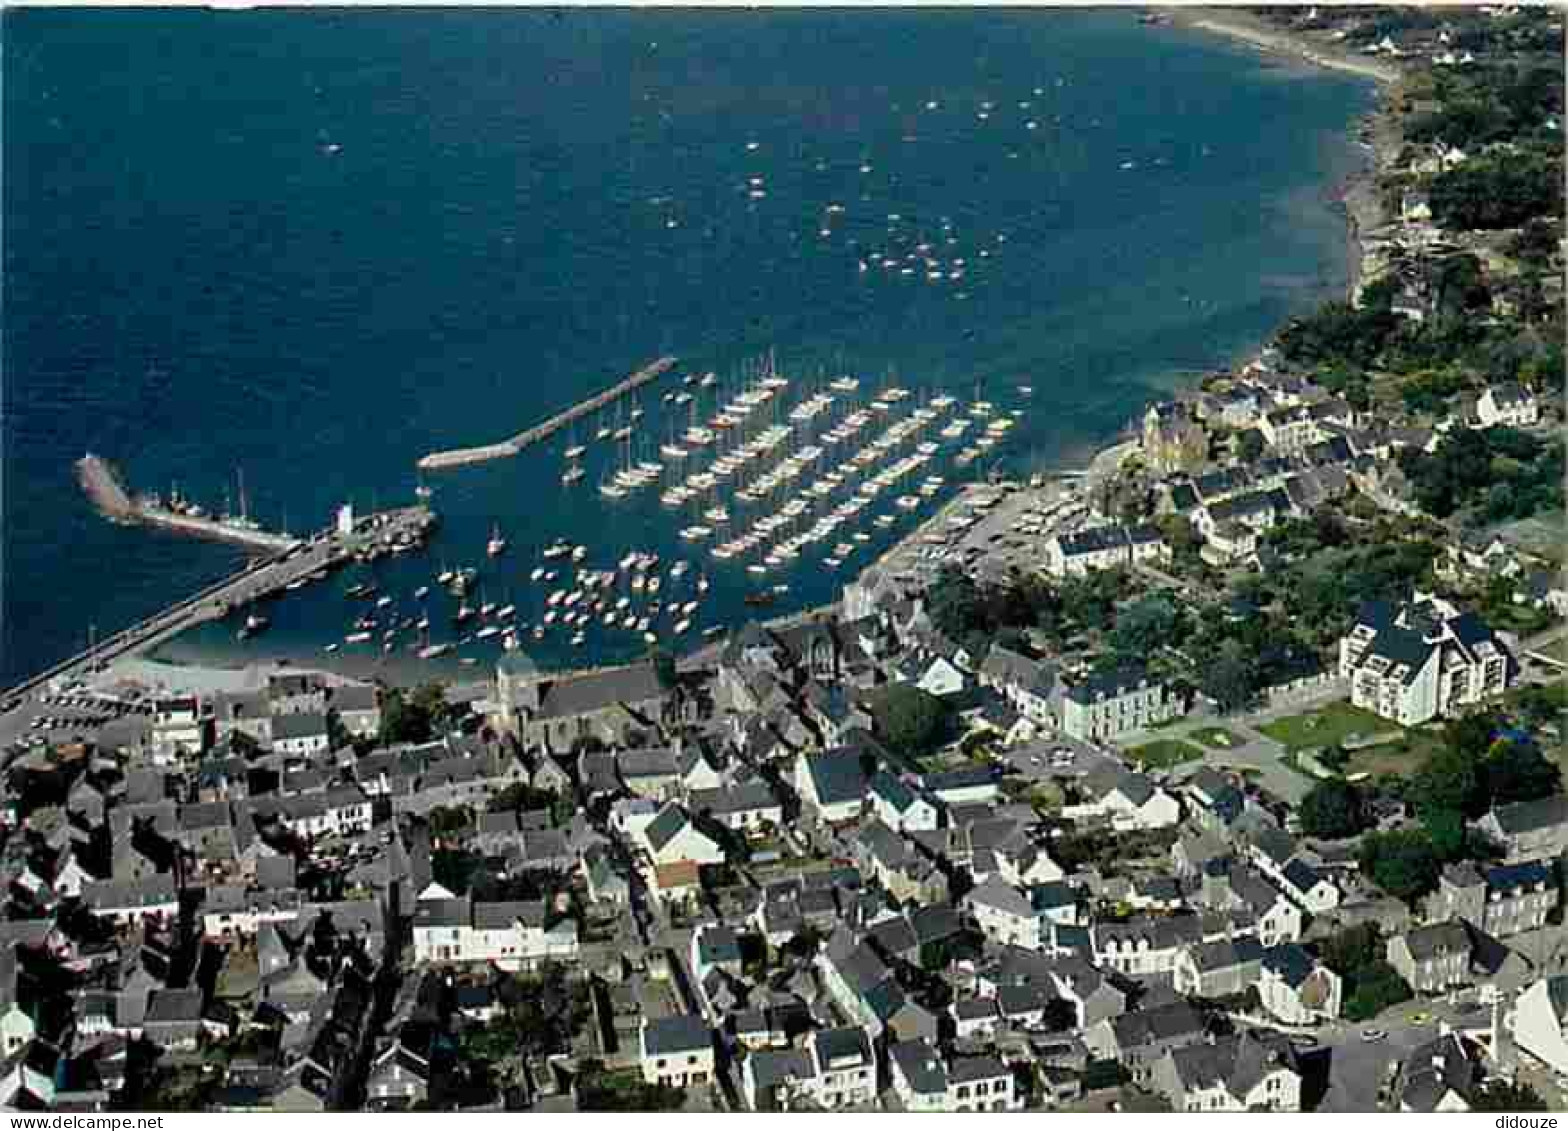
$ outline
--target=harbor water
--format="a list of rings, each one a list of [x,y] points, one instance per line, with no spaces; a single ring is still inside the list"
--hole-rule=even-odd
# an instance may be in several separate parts
[[[1115,434],[1146,402],[1251,349],[1286,318],[1345,286],[1344,223],[1330,192],[1360,158],[1346,132],[1374,95],[1364,80],[1270,64],[1253,52],[1185,30],[1141,26],[1134,11],[16,11],[7,15],[5,69],[3,554],[0,558],[0,683],[11,683],[235,568],[239,550],[103,521],[80,494],[71,465],[87,450],[114,459],[133,485],[236,508],[241,470],[250,515],[271,529],[320,530],[344,500],[362,509],[412,503],[424,452],[500,441],[668,353],[680,362],[638,397],[634,458],[649,459],[690,414],[663,397],[712,370],[729,398],[771,347],[792,403],[848,373],[869,393],[891,384],[1023,412],[1001,444],[945,479],[1070,464]],[[694,519],[660,506],[658,487],[612,501],[595,489],[626,457],[584,425],[509,459],[426,475],[442,524],[427,553],[394,557],[364,571],[405,618],[428,583],[432,640],[452,639],[453,601],[431,583],[439,568],[477,567],[484,600],[542,616],[541,551],[558,538],[590,548],[586,565],[609,569],[632,549],[690,562],[682,601],[703,572],[712,581],[682,642],[757,612],[744,598],[769,591],[768,616],[819,603],[945,495],[879,529],[834,571],[818,550],[761,577],[678,536]],[[358,573],[298,591],[268,607],[268,630],[241,643],[232,624],[208,625],[165,647],[168,658],[230,662],[266,656],[322,657],[366,610],[343,595]],[[523,646],[546,666],[627,659],[645,648],[640,632],[596,632],[579,648],[555,631]],[[486,665],[501,653],[493,637],[427,667],[453,673],[458,653]],[[563,448],[586,444],[583,481],[562,486]],[[404,641],[390,661],[400,677],[426,670]],[[509,546],[492,559],[485,542],[498,527]],[[630,400],[604,422],[630,426]]]

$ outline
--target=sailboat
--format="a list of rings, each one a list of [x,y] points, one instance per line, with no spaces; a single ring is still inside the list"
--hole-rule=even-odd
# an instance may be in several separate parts
[[[493,526],[490,539],[487,544],[487,552],[489,556],[496,557],[504,552],[508,544],[506,539],[501,535],[498,524]]]
[[[569,433],[568,445],[563,453],[565,459],[570,462],[580,459],[586,453],[586,446],[576,443],[575,436],[575,426],[573,426]]]

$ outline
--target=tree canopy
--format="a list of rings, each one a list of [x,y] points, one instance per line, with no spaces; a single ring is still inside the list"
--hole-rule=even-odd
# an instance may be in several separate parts
[[[1386,833],[1370,833],[1362,841],[1358,859],[1363,874],[1370,876],[1377,885],[1392,896],[1412,904],[1420,897],[1436,887],[1442,861],[1429,833],[1419,829],[1402,829]]]
[[[1340,779],[1329,779],[1320,782],[1312,788],[1302,800],[1298,813],[1302,831],[1310,836],[1332,839],[1351,837],[1363,831],[1366,825],[1363,797],[1355,786]]]
[[[918,758],[931,752],[946,736],[950,721],[950,709],[941,699],[912,684],[901,683],[890,685],[883,689],[876,702],[875,714],[884,737],[890,747],[907,756]]]

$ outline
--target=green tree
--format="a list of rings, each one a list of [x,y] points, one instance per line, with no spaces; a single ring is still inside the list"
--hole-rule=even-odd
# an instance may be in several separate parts
[[[1469,842],[1469,838],[1463,814],[1453,810],[1431,810],[1422,814],[1422,825],[1431,840],[1433,847],[1440,859],[1446,862],[1456,860],[1464,856]]]
[[[908,756],[917,758],[931,752],[944,738],[948,730],[950,715],[948,707],[941,699],[911,684],[892,684],[884,689],[878,701],[877,717],[885,739],[891,747]]]
[[[1562,776],[1557,766],[1547,760],[1538,748],[1531,742],[1516,742],[1502,737],[1494,743],[1480,766],[1485,792],[1490,803],[1496,805],[1541,799],[1559,793],[1562,788]]]
[[[1118,614],[1109,638],[1110,646],[1125,659],[1145,660],[1167,646],[1174,646],[1179,640],[1180,615],[1177,609],[1167,597],[1157,594],[1151,594],[1139,598],[1122,609]]]
[[[1392,966],[1383,960],[1378,960],[1358,971],[1353,985],[1344,996],[1344,1016],[1354,1022],[1369,1020],[1391,1006],[1407,1001],[1413,996],[1410,987]]]
[[[1197,674],[1198,688],[1218,705],[1222,712],[1232,712],[1248,706],[1256,697],[1261,684],[1259,666],[1255,658],[1248,656],[1236,640],[1225,640],[1219,655]]]
[[[1466,750],[1448,746],[1433,753],[1412,779],[1408,797],[1419,813],[1447,811],[1475,817],[1485,810],[1485,792],[1474,755]]]
[[[1236,452],[1239,459],[1245,463],[1252,463],[1260,459],[1263,454],[1266,442],[1261,432],[1256,429],[1248,429],[1239,433],[1236,439]]]
[[[450,711],[446,703],[444,689],[440,684],[425,684],[410,692],[399,688],[389,689],[383,698],[379,739],[384,744],[419,743],[429,741],[438,727],[449,719]]]
[[[1406,829],[1367,836],[1363,839],[1358,859],[1363,874],[1370,876],[1379,887],[1395,897],[1412,904],[1420,897],[1435,888],[1441,865],[1439,855],[1429,835],[1423,830]]]
[[[1302,800],[1299,810],[1302,831],[1310,836],[1331,839],[1339,839],[1357,835],[1365,829],[1364,802],[1359,790],[1353,785],[1338,779],[1329,779],[1316,784]]]
[[[1471,1110],[1478,1112],[1545,1112],[1550,1110],[1545,1100],[1530,1085],[1498,1079],[1488,1081],[1475,1091],[1470,1103]]]

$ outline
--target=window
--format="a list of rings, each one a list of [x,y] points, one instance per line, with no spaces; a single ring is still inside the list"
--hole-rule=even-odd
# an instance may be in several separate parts
[[[667,1060],[662,1058],[655,1060],[655,1067],[658,1069],[664,1069],[667,1064]]]

